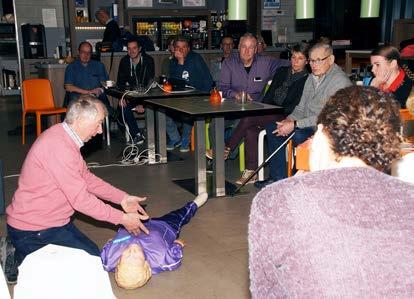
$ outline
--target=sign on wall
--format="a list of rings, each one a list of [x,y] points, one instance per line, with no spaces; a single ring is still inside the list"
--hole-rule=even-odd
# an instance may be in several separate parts
[[[280,0],[264,0],[264,8],[267,9],[280,9],[281,7]]]

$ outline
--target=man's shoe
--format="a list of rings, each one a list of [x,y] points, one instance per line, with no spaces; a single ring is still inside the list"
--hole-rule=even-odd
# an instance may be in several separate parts
[[[248,184],[252,184],[256,182],[257,178],[257,174],[255,175],[247,182],[246,182],[248,178],[254,173],[254,170],[251,170],[245,169],[242,174],[241,178],[235,182],[236,184],[241,185],[245,183],[245,181],[247,185]]]
[[[15,255],[15,249],[9,239],[9,238],[5,237],[1,237],[0,240],[0,263],[4,273],[6,280],[9,284],[14,284],[17,282],[18,270],[17,265],[15,262],[14,253]]]
[[[259,189],[262,189],[264,187],[277,181],[277,180],[274,179],[270,177],[268,179],[261,181],[256,181],[254,184],[255,187]]]
[[[181,142],[180,140],[176,141],[174,141],[170,140],[167,144],[167,151],[172,151],[176,148],[177,148],[181,146]]]
[[[133,137],[133,139],[132,143],[136,145],[140,145],[140,144],[144,143],[145,139],[144,135],[139,132]]]
[[[224,160],[227,160],[230,154],[231,150],[230,148],[226,147],[225,146],[224,153]],[[213,150],[211,149],[207,149],[206,152],[206,157],[211,160],[213,159]]]

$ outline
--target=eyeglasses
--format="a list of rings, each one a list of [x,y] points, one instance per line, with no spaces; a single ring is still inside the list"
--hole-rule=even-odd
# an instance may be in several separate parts
[[[312,64],[314,64],[319,65],[329,57],[332,55],[329,55],[321,59],[319,58],[315,60],[311,59],[309,59],[309,63]]]
[[[85,51],[79,50],[79,53],[82,54],[86,55],[90,55],[93,53],[89,51]]]

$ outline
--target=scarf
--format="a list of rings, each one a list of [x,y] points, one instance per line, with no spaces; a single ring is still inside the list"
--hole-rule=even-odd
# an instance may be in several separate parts
[[[285,100],[290,86],[300,79],[308,75],[308,74],[305,68],[302,72],[293,73],[292,75],[292,69],[291,66],[288,70],[288,74],[286,79],[280,86],[275,89],[274,96],[274,103],[277,105],[282,106]]]

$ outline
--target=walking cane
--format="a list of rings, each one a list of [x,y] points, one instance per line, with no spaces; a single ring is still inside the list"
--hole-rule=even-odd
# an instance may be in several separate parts
[[[234,191],[231,195],[232,197],[243,187],[250,181],[252,177],[256,175],[260,170],[262,168],[267,165],[271,158],[282,148],[289,142],[295,134],[295,131],[293,131],[289,137],[270,155],[252,174],[244,181],[244,183],[234,190]]]

